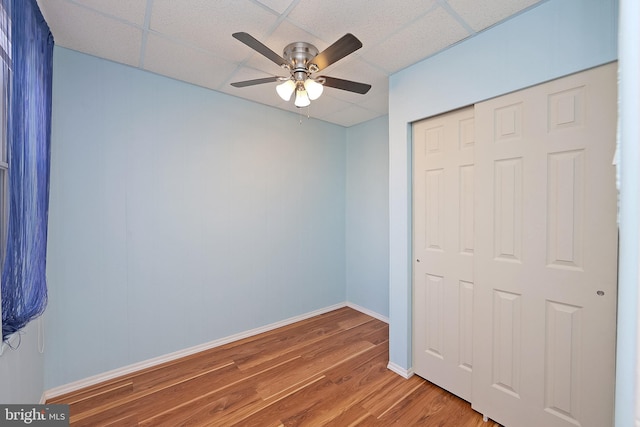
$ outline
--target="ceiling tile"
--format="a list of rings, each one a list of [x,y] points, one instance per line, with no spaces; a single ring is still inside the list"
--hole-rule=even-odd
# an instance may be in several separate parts
[[[316,118],[322,118],[337,110],[343,111],[348,108],[352,104],[333,97],[329,94],[322,93],[324,94],[316,100],[311,101],[311,106],[299,109],[292,103],[289,105],[289,109],[293,111],[302,111],[304,115],[308,114]]]
[[[293,3],[297,3],[297,0],[291,1],[293,0],[257,0],[262,4],[280,14],[284,13],[289,6]]]
[[[352,104],[344,110],[334,111],[324,117],[320,117],[320,119],[347,127],[376,118],[383,115],[360,107]]]
[[[459,16],[467,22],[475,31],[479,31],[488,27],[541,1],[539,0],[448,0],[447,2]]]
[[[144,69],[149,71],[208,88],[216,89],[223,84],[236,67],[233,63],[216,57],[206,51],[178,44],[166,38],[150,33],[147,40],[144,62]]]
[[[55,28],[53,32],[56,45],[86,53],[99,57],[129,65],[138,66],[142,39],[142,30],[118,20],[110,19],[101,14],[82,6],[63,0],[40,0],[39,6],[49,26]]]
[[[336,97],[354,103],[366,103],[368,98],[379,96],[381,94],[388,95],[388,77],[387,73],[380,70],[359,58],[352,58],[349,61],[339,62],[325,73],[324,71],[318,74],[327,75],[333,77],[369,84],[372,86],[368,93],[363,95],[341,90],[328,88],[326,90]]]
[[[170,0],[155,0],[151,16],[150,25],[151,30],[186,42],[207,50],[229,60],[238,61],[244,61],[250,54],[249,49],[240,49],[241,43],[232,38],[232,33],[242,31],[249,32],[258,39],[263,38],[275,24],[277,16],[257,4],[247,0],[184,0],[180,1]]]
[[[372,89],[366,94],[362,95],[340,90],[328,89],[325,92],[336,98],[350,103],[358,105],[368,110],[376,112],[380,114],[386,114],[388,110],[388,79],[384,78],[377,81],[372,82]]]
[[[470,35],[465,28],[443,8],[438,7],[406,27],[388,39],[376,46],[363,50],[362,57],[371,63],[376,65],[390,73],[394,73],[427,57],[432,55],[446,47],[463,39]]]
[[[388,93],[383,93],[369,97],[363,102],[358,104],[369,110],[379,113],[380,115],[384,115],[388,114],[389,97]]]
[[[362,41],[365,46],[374,44],[394,33],[404,26],[434,7],[435,0],[406,0],[392,4],[387,0],[325,0],[321,1],[313,0],[301,0],[287,17],[303,28],[323,39],[330,44],[346,33],[352,33]]]
[[[74,0],[75,2],[115,18],[121,19],[142,27],[144,24],[147,0],[111,0],[107,1],[101,0]]]

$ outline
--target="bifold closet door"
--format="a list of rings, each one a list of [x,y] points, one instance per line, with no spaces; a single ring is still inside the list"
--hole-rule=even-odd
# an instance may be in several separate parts
[[[507,427],[600,427],[613,425],[617,279],[617,241],[615,167],[612,163],[616,136],[616,63],[603,66],[490,100],[476,105],[475,187],[476,191],[474,318],[472,407]]]
[[[467,400],[471,399],[472,344],[473,326],[472,311],[473,307],[474,201],[474,119],[473,106],[415,123],[413,127],[413,297],[413,365],[415,373]]]

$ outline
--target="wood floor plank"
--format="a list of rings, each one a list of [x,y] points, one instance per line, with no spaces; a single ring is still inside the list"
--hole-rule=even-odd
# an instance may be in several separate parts
[[[146,418],[161,410],[167,401],[173,405],[177,405],[213,390],[224,388],[230,383],[241,380],[243,376],[234,365],[228,365],[224,368],[212,371],[201,375],[188,377],[169,385],[165,384],[160,388],[152,390],[145,390],[128,398],[108,402],[93,409],[79,414],[71,413],[71,423],[80,426],[92,426],[105,421],[121,418],[131,414],[137,414],[140,419]]]
[[[305,387],[301,387],[293,392],[285,399],[280,399],[276,402],[268,407],[232,425],[234,427],[273,425],[279,423],[285,426],[292,424],[286,422],[287,419],[295,418],[301,414],[307,413],[325,396],[332,393],[335,389],[335,385],[324,377],[316,381],[308,383]],[[299,423],[293,425],[309,425],[307,424]]]
[[[101,386],[86,390],[82,393],[75,393],[59,398],[51,400],[50,404],[63,403],[68,404],[70,408],[70,412],[79,413],[92,410],[98,404],[95,402],[108,401],[128,398],[133,392],[133,382],[130,378],[126,380],[108,383]]]
[[[359,341],[352,343],[346,343],[343,341],[339,340],[329,346],[318,346],[312,349],[297,361],[295,366],[285,365],[271,371],[271,375],[267,378],[257,387],[258,393],[267,398],[282,392],[309,378],[319,375],[326,370],[336,366],[338,363],[371,349],[373,345],[366,341]]]
[[[388,370],[388,324],[346,307],[289,325],[113,379],[91,387],[51,399],[46,403],[66,403],[70,405],[70,426],[134,426],[155,427],[159,426],[256,427],[322,426],[347,427],[403,426],[498,427],[495,423],[483,423],[481,415],[473,411],[468,403],[416,376],[407,380]]]
[[[338,322],[339,326],[344,329],[348,330],[368,322],[372,321],[372,318],[364,313],[356,312],[354,316],[353,313],[344,320]]]
[[[421,377],[413,376],[407,380],[397,375],[388,376],[387,383],[383,386],[384,394],[376,394],[365,397],[361,404],[372,413],[376,417],[382,416],[414,391],[416,388],[424,386],[424,381]]]
[[[316,345],[320,342],[331,342],[338,346],[344,343],[359,341],[367,341],[373,344],[388,338],[387,325],[381,322],[373,322],[370,317],[368,322],[363,322],[359,319],[361,325],[368,325],[361,329],[353,330],[338,328],[327,328],[327,326],[319,325],[311,331],[300,331],[300,336],[296,338],[285,337],[275,345],[266,345],[254,349],[258,354],[234,358],[235,363],[242,369],[249,373],[262,369],[266,366],[293,353],[305,356],[316,353],[318,348],[324,347]]]
[[[280,356],[297,351],[301,348],[311,345],[326,339],[331,336],[345,330],[336,323],[328,325],[318,322],[308,322],[305,327],[292,328],[277,335],[274,334],[252,342],[240,348],[236,347],[231,348],[235,351],[233,358],[236,364],[242,369],[248,369],[269,361],[271,358]]]
[[[228,388],[207,393],[180,405],[170,406],[164,410],[153,415],[141,421],[139,425],[143,427],[171,426],[194,425],[206,425],[212,422],[211,420],[224,414],[230,414],[242,408],[255,407],[263,401],[256,392],[254,387],[241,382],[233,385]]]
[[[388,362],[388,340],[373,347],[369,350],[358,355],[350,359],[348,363],[342,363],[326,371],[325,375],[335,383],[338,384],[354,382],[356,377],[361,369],[369,369],[370,365],[377,364],[381,364],[385,366],[382,370],[386,379],[394,377],[387,375],[388,371],[385,367]]]
[[[329,393],[325,393],[325,398],[317,399],[312,407],[305,411],[298,411],[293,417],[283,418],[284,425],[309,426],[323,426],[340,417],[353,407],[357,406],[364,396],[379,392],[387,377],[386,361],[379,358],[369,358],[365,363],[355,366],[350,363],[343,364],[353,368],[350,374],[338,377],[337,381],[331,381],[334,390]],[[373,349],[369,353],[382,354]]]
[[[432,384],[425,381],[424,386],[418,387],[403,399],[389,411],[379,418],[380,425],[387,426],[393,423],[405,426],[453,427],[462,426],[466,421],[469,403],[447,392]],[[486,427],[492,427],[492,424],[485,424]]]
[[[361,405],[356,405],[349,408],[335,417],[327,421],[323,426],[326,427],[343,427],[366,426],[371,425],[378,421],[365,409]]]

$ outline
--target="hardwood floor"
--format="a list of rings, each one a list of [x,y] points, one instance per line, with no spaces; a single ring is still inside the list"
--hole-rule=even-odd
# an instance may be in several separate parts
[[[407,380],[388,370],[388,324],[349,308],[343,308],[319,316],[122,377],[69,394],[51,399],[46,403],[69,403],[72,426],[253,426],[268,427],[291,426],[361,426],[500,427],[493,422],[483,423],[481,415],[473,411],[468,403],[417,376]]]

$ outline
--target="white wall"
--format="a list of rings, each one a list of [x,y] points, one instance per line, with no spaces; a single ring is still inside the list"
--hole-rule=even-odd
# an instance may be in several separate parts
[[[3,353],[0,357],[0,403],[4,404],[23,403],[39,403],[44,390],[44,343],[42,339],[42,317],[30,323],[16,336],[10,341],[15,348],[4,347]]]
[[[543,4],[390,77],[389,141],[390,295],[390,362],[408,371],[411,367],[411,279],[410,156],[410,123],[414,121],[475,103],[486,99],[614,60],[617,56],[617,0],[551,0]]]
[[[45,386],[49,388],[346,301],[345,235],[346,129],[313,119],[299,123],[299,116],[57,47],[54,58],[52,165],[48,260],[50,305],[47,311]]]
[[[346,289],[348,302],[372,311],[384,317],[388,317],[389,266],[388,223],[388,116],[384,116],[347,129],[346,166]]]
[[[640,30],[640,6],[636,0],[621,0],[620,5],[619,65],[620,133],[620,245],[617,353],[616,400],[616,427],[640,426],[640,315],[638,311],[640,304],[640,219],[640,124],[638,120],[640,113]]]

